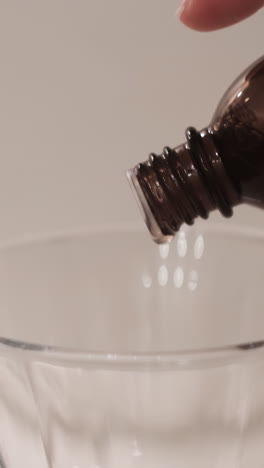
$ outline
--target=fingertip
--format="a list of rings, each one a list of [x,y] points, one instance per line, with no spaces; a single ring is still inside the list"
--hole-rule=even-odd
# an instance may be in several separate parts
[[[264,5],[264,0],[244,0],[242,3],[241,0],[183,0],[177,11],[177,15],[183,24],[193,29],[200,31],[210,31],[229,26],[243,20],[252,15]]]

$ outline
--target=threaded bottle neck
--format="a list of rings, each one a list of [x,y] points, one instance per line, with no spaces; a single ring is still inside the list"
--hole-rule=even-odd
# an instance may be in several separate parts
[[[240,196],[226,172],[220,156],[217,150],[213,133],[209,128],[198,132],[191,127],[186,130],[187,143],[173,149],[166,147],[161,155],[151,154],[146,162],[140,164],[128,172],[135,193],[143,210],[148,227],[155,241],[160,243],[168,241],[179,229],[183,222],[191,225],[198,216],[206,219],[211,211],[217,209],[226,217],[230,217],[232,213],[232,207],[240,202]]]

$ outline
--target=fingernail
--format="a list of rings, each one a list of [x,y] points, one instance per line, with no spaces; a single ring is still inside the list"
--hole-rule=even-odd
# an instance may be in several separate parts
[[[176,16],[179,18],[181,18],[182,14],[184,11],[186,7],[189,2],[189,0],[182,0],[179,6],[176,11]]]

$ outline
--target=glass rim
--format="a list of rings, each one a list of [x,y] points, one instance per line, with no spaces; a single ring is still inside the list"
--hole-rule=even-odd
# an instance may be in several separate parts
[[[54,364],[72,366],[78,363],[83,366],[109,368],[127,369],[142,368],[173,369],[186,370],[192,368],[224,366],[232,363],[264,357],[264,336],[262,340],[224,345],[219,347],[210,347],[158,352],[125,352],[89,351],[76,348],[65,348],[15,340],[10,337],[0,337],[0,356],[13,356],[24,361],[35,360]],[[72,239],[83,239],[91,235],[101,232],[124,232],[146,232],[146,236],[150,236],[142,224],[126,222],[103,225],[95,225],[88,228],[80,228],[73,230],[66,230],[25,237],[0,243],[0,253],[9,249],[24,248],[34,245],[53,242],[59,242]],[[213,233],[238,236],[264,241],[264,229],[234,224],[227,224],[211,222],[206,224],[199,220],[195,225],[200,225],[203,233]]]

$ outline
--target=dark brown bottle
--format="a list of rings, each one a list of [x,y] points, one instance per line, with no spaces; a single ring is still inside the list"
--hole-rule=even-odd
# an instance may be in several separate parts
[[[151,154],[146,162],[140,164],[127,173],[136,196],[143,211],[147,225],[155,241],[159,243],[166,242],[172,238],[183,223],[193,224],[195,218],[199,216],[206,219],[211,211],[217,209],[226,217],[232,216],[232,207],[242,203],[247,203],[264,208],[264,56],[243,72],[226,92],[218,106],[210,125],[198,133],[193,127],[186,130],[187,142],[173,149],[166,147],[161,155]]]

